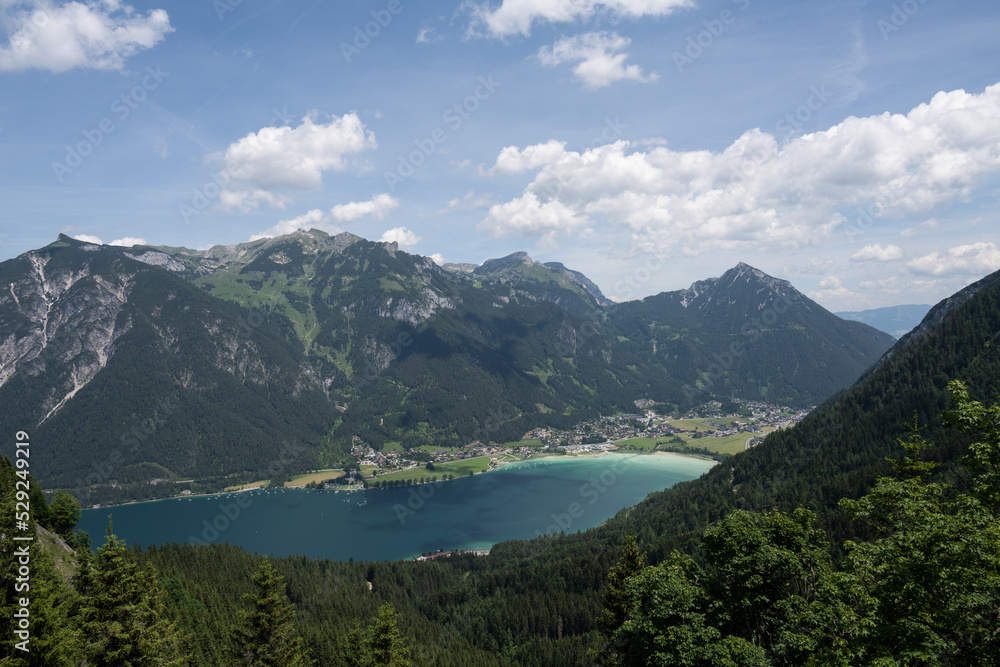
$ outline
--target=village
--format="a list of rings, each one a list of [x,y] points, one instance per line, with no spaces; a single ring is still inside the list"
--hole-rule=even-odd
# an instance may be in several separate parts
[[[811,409],[795,409],[775,404],[734,399],[724,406],[720,401],[709,402],[683,414],[664,415],[657,412],[653,401],[636,401],[637,412],[604,417],[579,423],[567,430],[542,427],[526,432],[519,442],[498,443],[477,441],[455,448],[437,448],[426,446],[420,448],[376,450],[356,437],[351,452],[357,464],[331,479],[322,479],[322,473],[315,473],[295,479],[290,485],[299,486],[307,483],[314,488],[339,489],[354,489],[426,483],[485,472],[502,464],[537,456],[598,454],[609,451],[628,450],[667,451],[722,459],[759,444],[769,432],[795,424],[807,415]]]

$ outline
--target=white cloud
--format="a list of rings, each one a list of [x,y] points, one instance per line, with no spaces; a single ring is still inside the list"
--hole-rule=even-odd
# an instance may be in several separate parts
[[[656,73],[644,74],[639,65],[624,65],[628,55],[620,52],[629,46],[630,40],[615,33],[601,32],[592,32],[569,38],[562,38],[553,45],[542,47],[537,56],[544,65],[553,66],[569,61],[582,61],[573,68],[574,75],[588,88],[593,89],[607,86],[623,79],[641,82],[656,81],[659,77]]]
[[[465,6],[472,8],[472,24],[469,34],[476,34],[479,30],[495,37],[504,37],[515,34],[529,35],[535,21],[562,22],[585,21],[599,14],[608,14],[616,18],[638,18],[650,16],[664,16],[677,9],[694,7],[694,0],[503,0],[499,7],[492,9],[489,3],[467,2]]]
[[[993,242],[980,242],[972,244],[956,246],[941,253],[935,252],[912,260],[905,265],[914,273],[937,276],[966,275],[983,275],[1000,269],[1000,251]]]
[[[404,227],[397,227],[385,231],[379,239],[380,242],[385,242],[390,243],[395,242],[402,249],[412,248],[418,244],[422,237],[418,236],[413,232]]]
[[[435,35],[435,29],[430,27],[424,27],[419,30],[416,40],[416,43],[421,44],[429,44],[441,41],[444,36]]]
[[[432,261],[439,266],[441,266],[446,263],[444,258],[442,254],[438,253],[434,253],[429,256]]]
[[[76,68],[121,70],[127,58],[160,42],[166,34],[173,31],[166,11],[161,9],[150,10],[145,16],[136,13],[131,6],[114,0],[56,3],[49,0],[6,0],[0,4],[0,24],[6,28],[7,43],[0,45],[0,70],[12,71],[36,68],[58,73]]]
[[[400,206],[398,200],[385,192],[374,196],[371,200],[363,202],[353,202],[334,206],[330,212],[331,217],[338,222],[349,222],[365,216],[370,216],[378,220],[383,219],[388,212]]]
[[[251,133],[232,144],[223,152],[209,157],[224,162],[224,172],[231,181],[219,198],[223,208],[240,208],[246,210],[265,204],[274,208],[284,207],[291,199],[284,191],[314,191],[322,188],[322,178],[325,171],[346,169],[348,165],[347,155],[377,148],[375,137],[364,125],[356,114],[350,113],[340,117],[334,116],[327,124],[317,124],[313,115],[306,115],[297,128],[286,125],[265,128]]]
[[[146,240],[142,238],[132,237],[125,237],[111,241],[108,245],[115,246],[131,247],[137,245],[147,245]]]
[[[816,301],[821,302],[825,301],[844,300],[848,302],[854,302],[863,301],[867,298],[864,295],[854,292],[842,286],[832,288],[824,289],[808,292],[807,296]]]
[[[499,236],[514,233],[526,236],[544,233],[564,232],[568,230],[580,228],[586,225],[586,219],[558,200],[542,202],[535,193],[529,191],[522,196],[506,203],[492,205],[486,219],[480,227]]]
[[[504,174],[511,174],[541,168],[556,162],[568,154],[565,150],[565,143],[551,140],[546,143],[528,146],[522,150],[512,146],[504,147],[501,151],[494,166],[489,170],[489,175]]]
[[[894,276],[891,276],[887,278],[876,280],[869,280],[860,282],[860,287],[867,289],[877,289],[885,293],[899,293],[898,284],[899,284],[898,277]]]
[[[1000,87],[999,83],[976,95],[958,91],[938,94],[906,115],[889,113],[863,118],[851,117],[825,131],[796,137],[782,143],[758,129],[748,130],[724,151],[676,151],[662,145],[641,148],[624,140],[579,152],[567,150],[565,144],[554,140],[522,148],[505,146],[489,172],[492,176],[530,173],[532,179],[518,197],[493,206],[480,228],[496,236],[543,234],[545,244],[557,236],[603,224],[630,233],[633,252],[666,253],[677,247],[689,254],[728,248],[765,248],[814,245],[828,240],[837,229],[851,230],[859,208],[866,207],[881,219],[920,213],[970,195],[982,176],[1000,172]]]
[[[908,238],[927,232],[935,230],[939,225],[938,220],[931,218],[915,226],[905,229],[900,232],[900,236],[903,238]]]
[[[90,243],[98,245],[103,245],[103,241],[98,237],[92,235],[84,234],[72,234],[71,237],[75,239],[86,243]]]
[[[444,208],[436,212],[436,216],[442,214],[456,210],[465,210],[488,207],[492,204],[492,196],[489,194],[480,195],[477,197],[474,191],[469,191],[461,198],[457,198],[450,200]]]
[[[282,220],[268,230],[251,236],[250,241],[293,233],[297,230],[307,230],[315,228],[334,235],[344,231],[339,224],[353,221],[365,216],[369,216],[376,220],[381,220],[392,210],[399,206],[398,200],[384,192],[367,201],[335,205],[327,214],[319,209],[313,209],[304,214],[291,219]]]
[[[902,258],[903,254],[902,249],[895,245],[891,244],[883,248],[880,244],[871,244],[864,247],[850,257],[851,261],[861,262],[866,261],[877,261],[884,262],[898,260]]]

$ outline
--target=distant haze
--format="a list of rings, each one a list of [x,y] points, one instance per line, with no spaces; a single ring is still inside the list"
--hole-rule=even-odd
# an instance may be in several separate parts
[[[921,304],[919,305],[902,305],[852,312],[836,312],[835,314],[843,319],[862,322],[891,335],[897,338],[901,337],[918,325],[930,309],[931,305]]]

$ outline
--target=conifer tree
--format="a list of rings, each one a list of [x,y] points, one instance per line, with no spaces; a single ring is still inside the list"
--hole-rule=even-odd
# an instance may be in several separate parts
[[[84,564],[90,571],[77,579],[89,587],[84,599],[80,617],[85,647],[86,664],[98,667],[143,666],[170,666],[187,664],[188,659],[181,647],[182,640],[174,624],[164,617],[164,594],[158,583],[155,571],[151,565],[142,571],[123,542],[115,536],[109,521],[107,542],[99,550],[92,566]]]
[[[604,607],[600,621],[602,627],[608,636],[612,635],[622,624],[628,616],[632,608],[630,597],[625,589],[626,580],[638,574],[644,569],[646,561],[646,553],[640,551],[637,545],[635,535],[628,535],[626,539],[619,562],[610,569],[608,576],[608,586],[604,594]]]
[[[369,631],[367,643],[375,665],[390,667],[405,667],[409,665],[409,649],[405,644],[397,626],[398,615],[394,607],[390,604],[385,604],[380,607]]]
[[[341,661],[348,667],[409,667],[410,650],[398,629],[398,614],[392,604],[386,603],[381,606],[369,626],[364,628],[356,622],[341,645]]]
[[[256,589],[256,593],[243,595],[248,607],[240,610],[231,634],[237,664],[249,667],[305,667],[313,664],[303,650],[301,638],[292,624],[294,609],[284,593],[283,578],[275,572],[269,560],[264,560],[252,579]]]
[[[71,594],[56,571],[51,557],[40,544],[34,513],[37,497],[41,495],[36,481],[21,470],[15,468],[5,456],[0,461],[0,586],[0,616],[4,621],[0,626],[0,664],[11,667],[58,666],[73,664],[74,654],[78,647],[77,638],[67,619]],[[29,493],[32,500],[27,502],[28,512],[24,511],[24,495]],[[30,518],[24,526],[21,522],[26,512]]]

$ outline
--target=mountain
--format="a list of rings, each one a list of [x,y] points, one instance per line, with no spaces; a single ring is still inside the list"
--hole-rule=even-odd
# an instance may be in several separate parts
[[[832,392],[849,386],[890,347],[893,338],[864,324],[843,321],[798,291],[788,282],[770,276],[742,262],[720,277],[694,282],[689,289],[653,295],[642,300],[615,305],[607,310],[610,320],[628,340],[627,347],[636,354],[646,356],[684,384],[688,399],[709,395],[732,396],[795,405],[813,405],[829,396]]]
[[[931,305],[901,305],[860,311],[842,312],[835,312],[837,316],[847,320],[862,322],[891,335],[898,339],[918,325],[930,309]]]
[[[62,237],[54,244],[0,264],[11,290],[0,295],[0,427],[32,429],[55,445],[37,456],[32,469],[49,487],[89,488],[101,502],[144,495],[169,495],[182,480],[200,480],[211,488],[229,481],[267,478],[344,461],[357,438],[375,447],[461,444],[477,440],[507,442],[540,425],[563,428],[597,415],[635,411],[635,400],[652,398],[673,409],[690,407],[710,398],[740,397],[809,405],[848,385],[888,348],[891,338],[862,324],[839,320],[783,282],[742,264],[723,276],[638,302],[610,305],[590,279],[557,263],[539,264],[523,253],[485,262],[471,270],[448,271],[427,258],[401,252],[396,244],[312,231],[211,249],[97,246]]]
[[[325,395],[329,379],[316,372],[299,347],[289,342],[284,322],[248,324],[248,311],[204,293],[189,281],[129,256],[128,252],[60,237],[58,242],[0,264],[0,277],[10,288],[0,299],[0,428],[29,430],[34,440],[47,445],[33,449],[32,470],[52,486],[82,488],[95,484],[121,484],[158,479],[168,481],[265,468],[280,455],[280,436],[317,445],[337,413]]]
[[[600,307],[611,305],[594,282],[581,273],[567,268],[559,262],[540,263],[533,260],[524,252],[518,252],[499,259],[489,259],[472,271],[472,276],[481,280],[516,286],[529,292],[540,298],[553,302],[575,315],[589,319],[600,319]]]
[[[334,563],[298,558],[278,559],[275,565],[292,584],[298,611],[312,646],[336,646],[355,620],[368,618],[382,601],[392,601],[399,610],[408,634],[429,662],[468,664],[566,665],[589,664],[588,651],[601,646],[598,623],[609,569],[618,562],[626,536],[635,535],[650,564],[660,564],[676,549],[699,558],[703,532],[737,509],[790,511],[802,505],[817,512],[833,546],[847,538],[862,541],[872,538],[847,518],[837,501],[866,494],[877,477],[892,473],[887,459],[904,455],[897,440],[908,435],[914,415],[934,445],[927,454],[942,463],[936,478],[967,486],[970,478],[955,462],[966,451],[970,436],[943,428],[939,414],[949,403],[945,386],[951,378],[967,381],[975,399],[993,403],[1000,394],[1000,353],[996,341],[1000,327],[1000,271],[938,304],[921,324],[920,333],[900,340],[864,378],[825,402],[796,426],[773,433],[761,444],[717,466],[700,478],[651,495],[599,527],[584,532],[495,545],[488,556],[457,555],[431,562]],[[212,648],[224,641],[227,625],[216,621],[245,588],[247,579],[260,558],[224,544],[206,547],[169,545],[148,551],[143,557],[184,583],[174,603],[189,629],[203,638],[198,645]],[[758,537],[749,532],[740,558],[749,559]],[[340,628],[313,620],[341,618]],[[194,604],[194,600],[206,600],[207,613]]]

